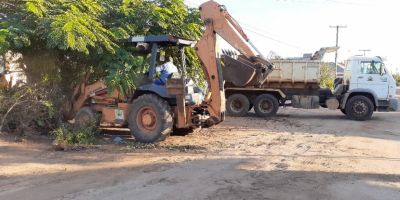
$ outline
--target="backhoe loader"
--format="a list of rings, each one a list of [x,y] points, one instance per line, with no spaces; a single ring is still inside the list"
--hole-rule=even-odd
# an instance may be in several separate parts
[[[155,36],[135,36],[128,39],[126,43],[151,54],[150,67],[149,72],[156,68],[156,62],[160,49],[175,47],[179,47],[181,60],[180,73],[173,73],[164,85],[158,85],[151,81],[153,77],[149,73],[147,82],[142,84],[128,97],[116,92],[107,95],[107,88],[103,82],[99,82],[89,85],[85,82],[76,89],[70,103],[66,106],[64,117],[69,120],[75,119],[75,123],[79,124],[86,121],[95,119],[96,113],[101,113],[100,125],[108,127],[129,127],[132,135],[138,142],[153,142],[165,139],[174,128],[184,129],[202,126],[208,126],[219,123],[225,119],[225,98],[223,72],[224,68],[220,58],[222,54],[217,44],[217,34],[243,55],[242,62],[236,60],[231,62],[245,63],[230,71],[231,75],[237,82],[262,84],[273,69],[273,65],[261,55],[257,55],[255,47],[251,43],[238,23],[230,16],[225,7],[213,1],[208,1],[199,7],[201,18],[205,24],[205,30],[201,39],[198,42],[169,35]],[[201,62],[208,86],[206,93],[202,93],[187,79],[184,47],[194,47]]]

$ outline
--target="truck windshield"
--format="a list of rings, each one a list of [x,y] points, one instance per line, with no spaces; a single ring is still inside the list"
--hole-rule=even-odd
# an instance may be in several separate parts
[[[361,64],[361,73],[364,74],[380,74],[380,70],[382,66],[383,68],[383,63],[374,61],[362,61]]]

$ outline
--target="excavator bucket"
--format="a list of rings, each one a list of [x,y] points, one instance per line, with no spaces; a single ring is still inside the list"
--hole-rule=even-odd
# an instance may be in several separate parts
[[[233,58],[233,57],[226,55],[224,57],[224,62],[225,66],[223,70],[224,80],[225,80],[232,83],[236,86],[239,87],[243,87],[247,85],[255,78],[256,74],[256,67],[252,65],[252,63],[240,58],[241,57],[237,57],[238,59]]]

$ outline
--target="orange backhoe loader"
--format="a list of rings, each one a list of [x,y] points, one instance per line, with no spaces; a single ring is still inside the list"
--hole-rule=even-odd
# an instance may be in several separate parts
[[[89,85],[84,81],[75,91],[70,103],[65,108],[64,117],[69,120],[75,119],[75,123],[83,123],[89,120],[95,120],[96,113],[101,113],[100,125],[108,127],[122,127],[127,126],[137,141],[144,142],[154,142],[164,139],[172,131],[173,127],[180,128],[191,128],[206,125],[216,124],[224,120],[225,112],[225,98],[223,73],[229,73],[236,82],[262,84],[273,68],[272,64],[262,57],[257,56],[255,47],[251,43],[237,22],[230,16],[225,7],[213,1],[208,1],[200,6],[201,19],[205,22],[206,28],[202,37],[198,42],[169,35],[155,36],[137,36],[129,38],[126,44],[138,47],[143,51],[151,54],[149,71],[153,71],[156,66],[157,59],[160,49],[175,47],[179,47],[182,66],[178,66],[180,73],[173,73],[163,86],[154,84],[152,74],[147,75],[147,80],[134,91],[133,95],[126,97],[117,92],[109,94],[107,88],[103,82],[99,82]],[[185,56],[184,47],[194,47],[201,61],[203,70],[206,76],[208,88],[205,96],[186,76]],[[240,64],[235,68],[225,72],[221,58],[221,52],[217,47],[217,34],[234,47],[242,56],[238,59],[230,60]]]

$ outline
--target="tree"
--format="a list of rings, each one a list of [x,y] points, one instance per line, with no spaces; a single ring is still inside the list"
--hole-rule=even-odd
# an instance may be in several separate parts
[[[397,84],[397,86],[400,86],[400,74],[398,73],[396,74],[393,75],[393,76]]]
[[[105,10],[101,4],[96,0],[69,1],[67,0],[50,0],[46,1],[40,0],[23,1],[11,0],[0,2],[0,14],[3,18],[0,28],[0,32],[7,33],[2,35],[7,42],[0,43],[2,51],[10,50],[24,54],[22,62],[29,66],[24,69],[28,77],[28,81],[33,82],[47,81],[50,84],[71,81],[71,78],[79,76],[85,71],[91,67],[93,63],[90,60],[90,55],[108,51],[112,53],[119,46],[115,44],[113,33],[104,27],[101,17]]]
[[[198,10],[187,8],[182,0],[157,0],[153,1],[145,0],[126,0],[121,2],[120,0],[107,0],[108,13],[104,17],[106,24],[118,39],[124,39],[129,35],[151,35],[168,34],[195,40],[200,38],[202,22],[200,18]],[[120,85],[122,90],[134,88],[135,84],[130,80],[137,79],[138,75],[142,73],[147,69],[148,65],[145,65],[146,58],[142,58],[130,55],[129,47],[122,47],[118,50],[116,55],[112,55],[106,56],[101,65],[108,73],[107,79],[110,85]],[[186,50],[188,71],[189,77],[193,77],[197,83],[203,83],[204,79],[200,64],[194,49],[188,48]],[[173,49],[166,53],[174,56],[174,60],[180,65],[180,59],[175,55],[179,55],[178,49]],[[124,62],[118,62],[118,60],[124,60]],[[129,67],[125,66],[129,62]]]
[[[327,63],[323,63],[320,70],[321,70],[320,82],[320,86],[323,88],[325,88],[334,89],[334,85],[335,73],[334,69],[330,68],[328,64]]]
[[[126,89],[135,87],[134,79],[146,69],[147,65],[144,64],[147,58],[132,55],[132,50],[128,47],[121,45],[121,40],[125,39],[128,35],[169,34],[187,38],[198,39],[201,34],[201,22],[198,11],[187,8],[182,0],[73,0],[32,0],[28,1],[10,0],[2,0],[0,4],[0,53],[10,50],[23,53],[23,62],[27,65],[28,79],[33,82],[45,80],[51,84],[56,83],[70,87],[72,80],[78,80],[81,75],[91,70],[94,79],[106,76],[109,84],[115,88]],[[189,67],[188,74],[194,76],[201,72],[199,61],[193,49],[188,49],[187,54]]]

